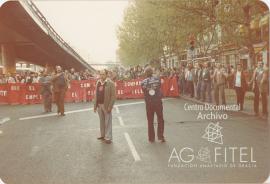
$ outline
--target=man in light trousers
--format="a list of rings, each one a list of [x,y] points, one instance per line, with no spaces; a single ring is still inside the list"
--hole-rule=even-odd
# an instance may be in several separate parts
[[[96,92],[94,100],[94,112],[98,111],[100,122],[100,130],[101,136],[97,139],[102,140],[109,145],[112,141],[112,111],[114,103],[116,98],[115,85],[113,81],[112,81],[107,77],[108,73],[106,70],[102,70],[101,72],[100,70],[100,78],[97,82],[96,87]]]

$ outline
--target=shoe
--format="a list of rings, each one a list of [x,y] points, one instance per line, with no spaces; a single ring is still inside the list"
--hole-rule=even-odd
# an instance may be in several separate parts
[[[61,113],[61,116],[65,116],[65,113]]]
[[[99,137],[96,139],[100,140],[104,140],[104,137]]]
[[[156,141],[154,140],[149,140],[150,143],[154,143]]]
[[[159,139],[159,142],[162,143],[166,142],[165,138],[161,139]]]
[[[104,138],[104,142],[107,144],[111,144],[113,142],[110,140],[105,140]]]

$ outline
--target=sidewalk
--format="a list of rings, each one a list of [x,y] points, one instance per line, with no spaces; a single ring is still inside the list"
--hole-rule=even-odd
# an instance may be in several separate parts
[[[252,92],[246,92],[245,97],[244,106],[244,110],[242,111],[238,111],[240,112],[247,115],[252,116],[254,115],[253,106],[254,93]],[[234,90],[232,89],[226,89],[225,92],[226,103],[231,105],[236,104],[236,95]],[[192,98],[187,95],[179,95],[184,99],[189,100],[194,102],[196,103],[203,104],[207,103],[196,99],[197,98]],[[259,107],[261,113],[261,101]],[[213,96],[212,94],[212,98],[213,100]],[[214,104],[213,102],[212,104]]]

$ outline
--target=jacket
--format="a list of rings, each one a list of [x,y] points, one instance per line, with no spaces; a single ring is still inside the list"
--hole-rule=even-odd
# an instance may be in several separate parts
[[[262,79],[259,85],[259,89],[261,93],[268,93],[269,91],[269,79],[268,74],[269,76],[268,69],[267,69],[265,70],[264,70],[263,74]]]
[[[116,99],[116,91],[114,82],[109,79],[106,79],[105,82],[106,82],[104,90],[104,106],[106,110],[111,109],[112,109]],[[96,84],[96,88],[95,91],[96,91],[93,103],[94,103],[94,108],[96,109],[98,105],[97,102],[97,87],[99,82],[101,82],[99,79]]]
[[[67,89],[69,85],[69,81],[65,73],[61,73],[60,75],[58,74],[53,76],[51,80],[53,84],[53,91],[56,92],[60,92],[62,90],[67,90]]]
[[[243,71],[241,71],[241,88],[246,91],[248,89],[248,85],[246,79],[246,77]],[[235,86],[236,76],[237,71],[236,70],[233,74],[233,86]]]

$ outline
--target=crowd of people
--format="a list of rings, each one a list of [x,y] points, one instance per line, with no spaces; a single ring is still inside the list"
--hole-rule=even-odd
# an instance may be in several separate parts
[[[267,105],[267,99],[269,92],[269,88],[268,83],[269,79],[268,74],[268,69],[262,62],[258,62],[257,66],[252,73],[246,71],[240,63],[237,64],[236,68],[230,65],[223,65],[217,62],[214,63],[207,61],[198,62],[196,61],[182,64],[178,67],[171,68],[167,67],[153,67],[153,75],[157,77],[174,77],[178,80],[179,91],[181,95],[185,95],[203,102],[214,103],[217,105],[225,105],[226,103],[225,89],[228,88],[235,89],[236,95],[236,103],[240,106],[240,110],[244,109],[245,92],[249,90],[254,92],[254,111],[256,115],[259,115],[259,105],[260,97],[262,100],[262,110],[263,116],[268,116]],[[113,81],[120,80],[141,79],[145,78],[145,69],[151,65],[147,64],[143,66],[139,65],[127,68],[121,67],[117,67],[107,70],[109,78]],[[38,72],[40,73],[28,72],[17,74],[0,75],[0,84],[13,83],[40,83],[42,76],[44,79],[44,71]],[[88,70],[80,71],[76,71],[72,68],[69,70],[63,70],[63,72],[69,81],[76,80],[98,79],[99,73],[92,73]],[[57,71],[53,71],[50,73],[46,72],[46,76],[51,77],[55,75]]]
[[[111,79],[115,81],[118,80],[128,80],[142,78],[144,77],[144,71],[147,66],[149,66],[149,64],[147,64],[143,66],[142,65],[138,65],[134,67],[130,67],[126,68],[122,67],[116,67],[108,69],[108,75]],[[39,80],[42,75],[43,71],[37,72],[32,72],[28,71],[26,72],[22,72],[13,74],[7,73],[9,74],[0,74],[0,84],[15,83],[24,83],[28,84],[35,83],[39,83]],[[93,73],[88,70],[81,71],[77,71],[76,72],[74,68],[69,69],[71,70],[65,70],[65,74],[68,76],[69,80],[87,80],[91,79],[96,78],[98,77],[98,73]],[[155,75],[162,77],[170,77],[175,76],[179,73],[177,68],[162,67],[158,67],[154,69]],[[54,75],[54,71],[47,73],[50,75]]]
[[[226,66],[226,67],[219,63],[201,62],[202,63],[196,62],[194,64],[190,63],[180,66],[178,77],[179,86],[180,90],[180,94],[184,95],[188,95],[192,98],[195,98],[204,102],[213,103],[217,105],[226,105],[225,89],[230,88],[235,89],[236,95],[236,105],[237,103],[242,111],[244,108],[245,93],[249,90],[254,92],[254,111],[256,116],[260,115],[259,114],[259,102],[261,97],[262,107],[262,117],[268,117],[267,103],[267,99],[269,92],[269,84],[268,67],[263,64],[262,62],[258,62],[257,66],[252,73],[250,73],[244,70],[242,64],[238,63],[235,69],[230,66]]]
[[[49,75],[53,76],[55,73],[55,71],[48,72],[47,69],[44,69],[44,70],[37,72],[31,72],[29,71],[11,74],[10,73],[4,74],[0,74],[0,84],[15,83],[24,83],[28,84],[35,83],[39,83],[39,81],[45,70]],[[69,80],[85,80],[92,79],[95,75],[88,70],[87,69],[83,71],[75,71],[74,67],[69,70],[66,70],[64,71],[67,76],[68,76]]]

